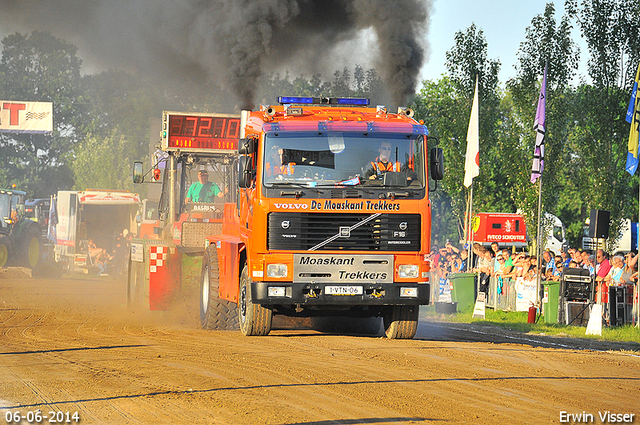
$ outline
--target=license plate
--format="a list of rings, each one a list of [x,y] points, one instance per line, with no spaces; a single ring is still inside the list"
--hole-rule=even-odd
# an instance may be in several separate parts
[[[328,295],[363,295],[363,286],[325,286],[325,293]]]

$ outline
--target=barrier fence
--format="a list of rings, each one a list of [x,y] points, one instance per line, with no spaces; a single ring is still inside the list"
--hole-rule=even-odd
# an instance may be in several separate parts
[[[527,311],[530,305],[535,304],[535,292],[536,282],[530,283],[521,278],[517,280],[508,278],[506,279],[491,277],[489,281],[489,289],[485,303],[486,307],[508,311]],[[434,283],[431,288],[432,292],[432,299],[434,303],[449,302],[455,301],[451,295],[457,278],[461,276],[469,279],[469,276],[473,276],[473,300],[476,296],[478,291],[478,283],[477,274],[469,273],[462,273],[452,274],[453,279],[447,278],[442,279],[437,272],[432,272],[430,281]]]
[[[585,320],[581,320],[576,323],[571,310],[577,308],[574,304],[580,301],[589,305],[593,303],[592,294],[584,299],[578,299],[581,292],[569,283],[572,279],[569,273],[559,281],[542,281],[540,298],[544,311],[546,323],[586,324]],[[524,312],[536,304],[536,281],[519,277],[515,279],[490,277],[485,306],[495,310]],[[457,311],[463,311],[473,305],[478,293],[478,277],[476,273],[451,273],[445,276],[435,271],[430,274],[432,305],[458,303]],[[604,310],[611,325],[621,325],[627,323],[638,323],[637,312],[638,294],[621,287],[611,286],[610,291],[618,295],[610,297],[612,301],[607,302]],[[582,289],[591,292],[587,283]]]

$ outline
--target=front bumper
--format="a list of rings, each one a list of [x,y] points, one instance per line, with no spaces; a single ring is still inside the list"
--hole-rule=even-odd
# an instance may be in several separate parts
[[[382,283],[338,285],[344,287],[362,287],[362,295],[332,295],[326,293],[326,286],[336,286],[331,284],[278,282],[255,282],[251,282],[252,301],[259,304],[268,305],[279,305],[330,306],[355,306],[378,305],[428,305],[430,301],[430,283]],[[284,288],[284,296],[269,296],[269,287]],[[411,293],[412,291],[405,288],[417,288],[416,296],[401,296],[401,293]]]

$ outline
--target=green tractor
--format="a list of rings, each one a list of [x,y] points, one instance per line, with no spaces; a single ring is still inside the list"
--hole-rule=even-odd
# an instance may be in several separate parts
[[[21,191],[0,189],[0,268],[8,266],[21,266],[33,269],[40,265],[42,254],[42,229],[40,224],[28,218],[25,213],[25,203],[26,193]]]

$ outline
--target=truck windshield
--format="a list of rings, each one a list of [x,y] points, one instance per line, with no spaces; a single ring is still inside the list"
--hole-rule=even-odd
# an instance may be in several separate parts
[[[198,203],[220,203],[224,202],[224,198],[228,191],[228,181],[226,181],[229,165],[223,165],[218,159],[202,157],[204,158],[195,158],[195,161],[184,168],[184,174],[185,184],[183,188],[182,198],[185,204]],[[182,164],[178,168],[183,169]]]
[[[266,134],[263,161],[263,180],[266,187],[295,183],[314,187],[359,185],[368,186],[421,188],[425,186],[424,138],[420,135],[408,135],[404,134],[340,132],[331,133],[291,132],[274,133]]]

